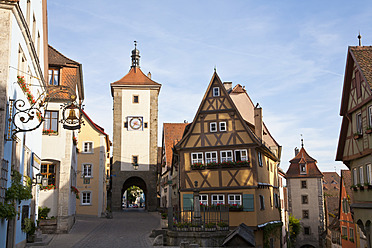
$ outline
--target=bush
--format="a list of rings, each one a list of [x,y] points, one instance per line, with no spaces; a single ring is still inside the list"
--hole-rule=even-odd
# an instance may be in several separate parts
[[[41,219],[47,219],[48,217],[48,215],[51,209],[47,207],[40,207],[39,205],[38,212],[38,218]]]
[[[36,229],[34,221],[30,220],[32,219],[26,218],[24,220],[24,226],[22,227],[22,231],[28,234],[28,235],[32,235],[34,234]]]

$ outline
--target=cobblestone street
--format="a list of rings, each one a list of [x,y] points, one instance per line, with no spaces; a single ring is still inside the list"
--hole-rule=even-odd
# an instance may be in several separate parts
[[[91,247],[107,247],[111,248],[122,247],[152,247],[149,237],[151,230],[160,227],[160,215],[156,212],[147,212],[139,210],[130,210],[132,211],[114,212],[113,215],[113,219],[100,218],[96,217],[78,217],[76,222],[69,234],[61,234],[55,235],[49,245],[43,247],[63,248],[72,247],[77,248],[82,247],[86,248]]]

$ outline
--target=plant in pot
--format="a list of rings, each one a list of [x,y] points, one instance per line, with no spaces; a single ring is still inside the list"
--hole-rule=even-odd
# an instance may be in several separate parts
[[[356,185],[351,185],[353,186],[349,187],[355,191],[358,191],[358,187]]]
[[[36,229],[35,222],[32,220],[28,218],[26,218],[25,217],[23,226],[21,230],[27,234],[27,242],[29,243],[33,243],[35,240],[35,233]]]
[[[372,132],[372,127],[369,126],[366,130],[365,133],[367,134],[371,134]]]
[[[358,185],[357,183],[357,187],[362,191],[364,190],[364,185],[363,185],[359,183]]]
[[[212,222],[208,223],[206,223],[205,226],[205,231],[215,231],[216,229],[216,224]]]
[[[217,222],[217,226],[219,230],[224,231],[228,231],[229,229],[229,225],[227,223],[223,222],[219,222],[218,224]]]
[[[372,189],[372,185],[367,182],[365,184],[364,182],[364,186],[369,190]]]
[[[354,133],[354,138],[355,140],[361,138],[362,136],[362,134],[357,132],[358,133]]]

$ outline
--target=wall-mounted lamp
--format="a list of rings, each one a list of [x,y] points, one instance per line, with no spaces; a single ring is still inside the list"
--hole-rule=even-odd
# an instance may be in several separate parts
[[[33,180],[33,181],[32,185],[34,186],[38,184],[41,184],[42,183],[43,175],[41,173],[37,173],[39,174],[36,174],[36,176]]]

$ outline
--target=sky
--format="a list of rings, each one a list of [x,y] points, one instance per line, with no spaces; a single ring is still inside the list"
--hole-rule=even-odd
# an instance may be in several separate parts
[[[131,61],[130,55],[134,47],[134,40],[138,41],[138,48],[141,56],[140,67],[145,74],[151,72],[153,80],[162,84],[159,99],[159,146],[163,123],[192,122],[216,67],[220,80],[243,85],[254,103],[259,103],[263,110],[263,119],[271,134],[283,148],[280,166],[286,172],[290,161],[294,156],[294,147],[301,147],[301,137],[308,154],[316,159],[321,171],[338,171],[348,168],[335,160],[341,121],[339,113],[348,46],[358,46],[358,32],[362,34],[362,45],[372,45],[372,4],[368,1],[321,1],[253,1],[245,0],[223,1],[214,0],[194,1],[150,1],[54,0],[48,2],[48,32],[49,44],[69,58],[79,62],[83,65],[85,96],[85,112],[112,137],[112,102],[110,83],[117,81],[129,72]]]

